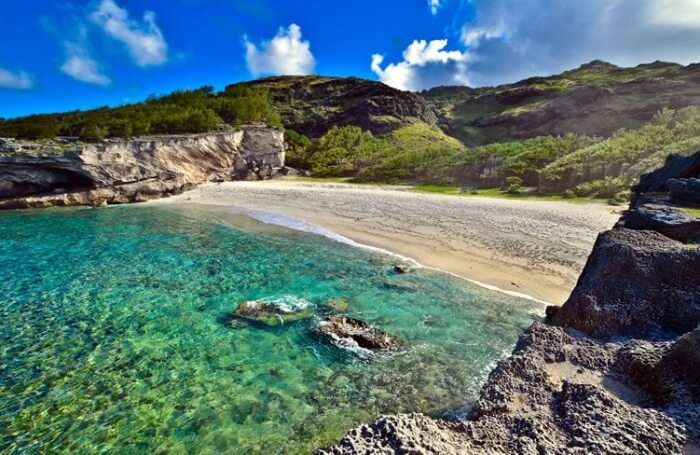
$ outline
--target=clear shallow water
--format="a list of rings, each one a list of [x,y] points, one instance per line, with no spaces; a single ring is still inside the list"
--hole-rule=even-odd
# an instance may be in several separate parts
[[[489,291],[443,274],[422,271],[400,276],[390,272],[394,259],[304,233],[266,226],[245,218],[229,218],[238,228],[223,225],[200,213],[150,207],[122,207],[105,210],[67,210],[0,214],[0,453],[308,453],[339,438],[347,430],[382,413],[417,411],[439,416],[464,408],[475,396],[491,365],[510,350],[539,307],[534,303]],[[350,299],[350,313],[403,338],[406,348],[402,353],[368,362],[323,343],[313,335],[313,320],[276,328],[232,327],[226,318],[242,300],[287,296],[306,299],[316,305],[337,296]]]

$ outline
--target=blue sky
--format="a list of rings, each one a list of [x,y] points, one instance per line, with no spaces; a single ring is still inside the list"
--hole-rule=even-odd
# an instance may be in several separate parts
[[[700,60],[696,44],[700,40],[700,3],[695,0],[591,0],[584,2],[569,0],[355,0],[351,2],[278,0],[5,0],[0,6],[0,26],[6,38],[0,48],[0,116],[9,117],[38,112],[52,112],[139,101],[150,95],[207,85],[220,88],[229,83],[272,74],[320,74],[377,79],[400,89],[417,90],[444,84],[487,85],[511,81],[537,74],[551,74],[599,57],[625,66],[658,59],[687,63]]]

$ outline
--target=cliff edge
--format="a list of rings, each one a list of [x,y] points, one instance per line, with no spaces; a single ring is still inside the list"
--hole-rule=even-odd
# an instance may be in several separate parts
[[[350,431],[337,445],[317,452],[321,454],[416,453],[464,454],[693,454],[700,449],[700,225],[687,206],[700,207],[700,152],[688,158],[670,156],[663,168],[640,178],[630,206],[614,229],[600,234],[575,289],[563,307],[548,307],[546,321],[535,324],[521,337],[512,354],[491,373],[467,419],[460,422],[446,422],[418,414],[386,416]]]
[[[284,132],[261,126],[246,126],[236,131],[194,135],[148,137],[123,140],[109,140],[94,144],[70,144],[61,147],[35,146],[33,150],[24,150],[17,145],[0,154],[0,209],[82,205],[101,205],[144,201],[179,193],[196,185],[209,181],[218,181],[268,178],[285,171]]]

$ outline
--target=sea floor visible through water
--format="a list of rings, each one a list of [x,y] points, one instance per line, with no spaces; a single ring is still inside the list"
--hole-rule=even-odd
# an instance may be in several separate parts
[[[397,258],[347,245],[325,237],[264,224],[244,216],[229,216],[225,222],[204,212],[163,206],[132,206],[97,210],[74,209],[0,213],[0,453],[188,453],[307,453],[333,442],[356,425],[385,413],[414,412],[455,419],[471,405],[494,363],[509,353],[518,337],[543,309],[535,302],[495,292],[442,273],[421,269],[404,275],[392,271]],[[326,343],[314,332],[325,302],[339,297],[349,300],[348,316],[361,319],[401,338],[403,346],[398,352],[368,360]],[[255,299],[303,301],[314,307],[314,318],[274,327],[232,322],[231,313],[241,302]]]

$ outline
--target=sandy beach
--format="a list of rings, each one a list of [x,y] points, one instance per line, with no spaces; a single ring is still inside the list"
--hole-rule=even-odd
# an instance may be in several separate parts
[[[191,204],[247,211],[253,210],[286,215],[321,227],[363,244],[387,250],[413,259],[425,266],[444,270],[469,279],[505,290],[524,294],[549,303],[562,304],[573,288],[598,233],[611,227],[618,218],[611,207],[601,204],[577,204],[558,202],[436,195],[416,193],[399,188],[342,184],[310,183],[291,180],[273,180],[261,182],[232,182],[207,184],[178,196],[154,202],[158,204]]]

